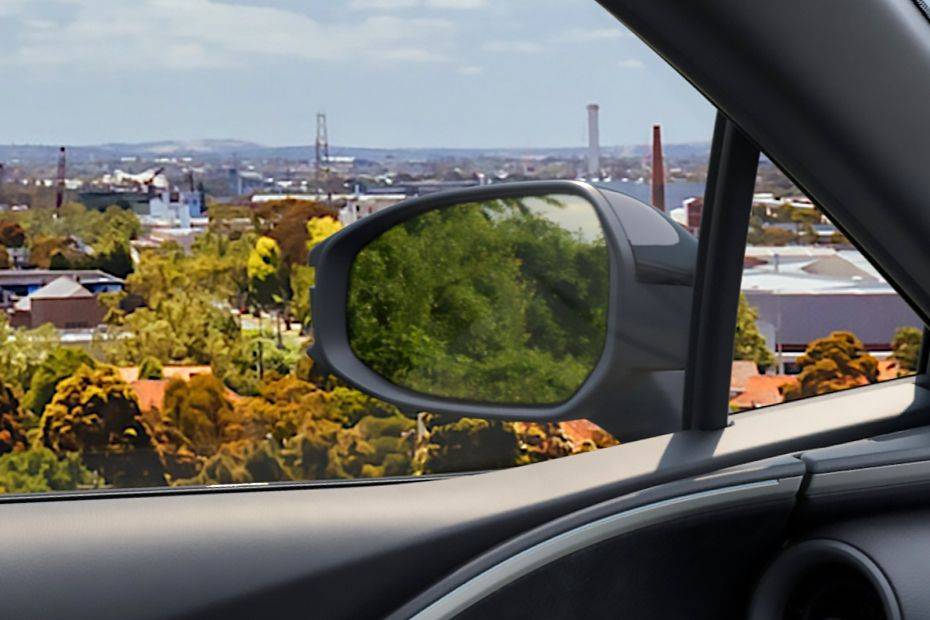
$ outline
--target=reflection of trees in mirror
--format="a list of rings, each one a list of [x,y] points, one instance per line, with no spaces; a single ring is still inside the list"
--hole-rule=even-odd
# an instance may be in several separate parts
[[[391,382],[422,393],[477,401],[520,404],[547,404],[563,402],[578,390],[601,357],[605,339],[609,285],[607,248],[597,214],[583,198],[566,195],[549,196],[456,205],[422,214],[386,232],[359,253],[352,268],[348,308],[350,343],[357,357]]]

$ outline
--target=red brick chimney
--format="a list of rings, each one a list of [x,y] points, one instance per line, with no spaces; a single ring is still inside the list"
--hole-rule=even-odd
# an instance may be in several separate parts
[[[664,161],[661,136],[661,125],[655,124],[653,128],[652,177],[651,189],[652,201],[653,206],[662,212],[666,212],[665,197],[665,178]]]

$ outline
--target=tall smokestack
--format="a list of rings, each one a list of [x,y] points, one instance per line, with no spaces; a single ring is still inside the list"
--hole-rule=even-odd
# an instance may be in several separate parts
[[[655,124],[653,128],[652,163],[652,176],[651,193],[653,206],[660,211],[666,212],[665,195],[665,175],[661,133],[661,125]]]
[[[65,187],[66,165],[66,150],[64,146],[61,146],[59,152],[58,164],[57,171],[56,210],[61,208],[63,204]]]
[[[599,126],[599,106],[596,104],[591,104],[587,106],[588,116],[588,127],[589,147],[587,161],[587,173],[589,178],[599,178],[601,168],[600,159]]]

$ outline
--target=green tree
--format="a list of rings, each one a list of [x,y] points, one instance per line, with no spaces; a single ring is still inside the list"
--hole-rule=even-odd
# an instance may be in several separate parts
[[[97,365],[89,355],[80,349],[63,347],[59,347],[52,350],[48,355],[39,365],[32,376],[28,392],[26,393],[24,403],[25,407],[40,417],[47,405],[51,401],[60,382],[73,374],[82,366],[93,368]]]
[[[747,360],[755,362],[759,366],[766,367],[774,364],[774,356],[767,346],[764,338],[757,327],[758,313],[757,309],[750,305],[745,295],[741,293],[739,299],[738,313],[734,345],[734,360]]]
[[[444,420],[438,416],[423,416],[420,424],[430,424],[429,430],[418,438],[414,463],[415,473],[423,474],[448,473],[500,469],[514,466],[518,458],[518,441],[512,425],[501,422],[467,418],[456,420]]]
[[[911,326],[898,328],[895,333],[891,344],[894,356],[904,374],[910,374],[917,371],[919,360],[919,354],[923,336],[923,331],[917,328]]]
[[[109,240],[97,248],[97,253],[93,261],[93,266],[117,277],[121,278],[125,278],[131,274],[134,270],[134,266],[128,243],[124,241],[116,240]]]
[[[161,362],[156,358],[152,356],[149,356],[143,359],[139,367],[139,379],[146,380],[159,380],[163,378],[163,367]]]
[[[839,331],[832,333],[827,337],[816,340],[809,344],[804,355],[797,359],[801,370],[796,384],[789,384],[782,390],[786,400],[792,400],[825,394],[861,385],[878,382],[878,361],[870,355],[861,341],[852,333]]]
[[[72,452],[59,455],[44,447],[36,447],[28,450],[4,454],[0,458],[0,493],[34,493],[94,488],[102,486],[102,480],[83,465],[80,455]]]
[[[24,391],[29,389],[32,376],[46,357],[60,345],[60,334],[54,326],[47,324],[35,329],[15,329],[10,327],[5,315],[0,314],[0,342],[4,343],[0,348],[0,377],[10,384]]]
[[[26,417],[22,410],[13,390],[0,379],[0,454],[22,451],[29,445],[26,435],[26,430],[23,423]]]
[[[113,317],[117,323],[112,326],[111,333],[101,344],[112,362],[138,364],[150,356],[164,363],[180,363],[207,364],[228,358],[240,334],[240,329],[227,306],[218,301],[209,291],[191,291],[184,289],[175,291],[170,297],[159,297],[158,305],[138,309],[127,316]]]
[[[120,488],[158,486],[165,485],[164,471],[148,428],[143,420],[132,390],[112,367],[91,368],[83,366],[70,377],[60,382],[52,400],[46,408],[41,420],[41,440],[43,445],[59,455],[68,452],[78,452],[87,468],[101,473],[108,484]]]
[[[290,299],[290,284],[289,279],[278,244],[273,238],[263,236],[258,239],[255,246],[249,256],[247,266],[250,296],[253,302],[262,310],[274,312],[276,321],[278,345],[282,344],[280,321]]]
[[[425,393],[498,402],[543,404],[563,401],[577,391],[601,356],[605,339],[608,285],[608,257],[603,237],[584,238],[516,201],[468,204],[426,213],[388,231],[360,252],[352,268],[348,305],[348,328],[351,346],[361,360],[390,381]]]
[[[24,229],[18,222],[8,221],[0,221],[0,245],[9,248],[20,248],[24,246],[26,241],[26,234]]]
[[[356,425],[337,434],[335,444],[330,447],[328,453],[328,461],[325,473],[327,478],[376,478],[390,476],[409,475],[412,471],[412,460],[414,444],[414,432],[415,422],[395,411],[391,414],[383,416],[379,415],[368,415],[360,419]]]
[[[189,441],[195,453],[204,456],[211,456],[217,452],[222,444],[239,439],[243,430],[242,423],[235,414],[226,389],[222,382],[212,375],[193,376],[187,383],[176,378],[170,382],[165,393],[163,413]]]
[[[269,237],[259,237],[248,259],[247,269],[252,297],[261,308],[273,308],[280,305],[284,299],[284,289],[280,277],[282,266],[282,260],[280,248],[275,240]]]
[[[776,246],[784,246],[796,242],[798,237],[797,233],[783,228],[772,226],[763,228],[761,241],[763,245]]]

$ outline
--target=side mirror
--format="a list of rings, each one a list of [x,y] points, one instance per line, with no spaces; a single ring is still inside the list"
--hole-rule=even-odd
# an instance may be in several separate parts
[[[399,203],[345,228],[314,249],[310,263],[317,268],[316,285],[311,291],[314,341],[309,352],[319,366],[358,389],[406,410],[485,418],[539,422],[588,418],[625,442],[681,429],[682,401],[697,241],[685,230],[657,210],[623,194],[580,182],[555,181],[496,185],[431,195]]]

